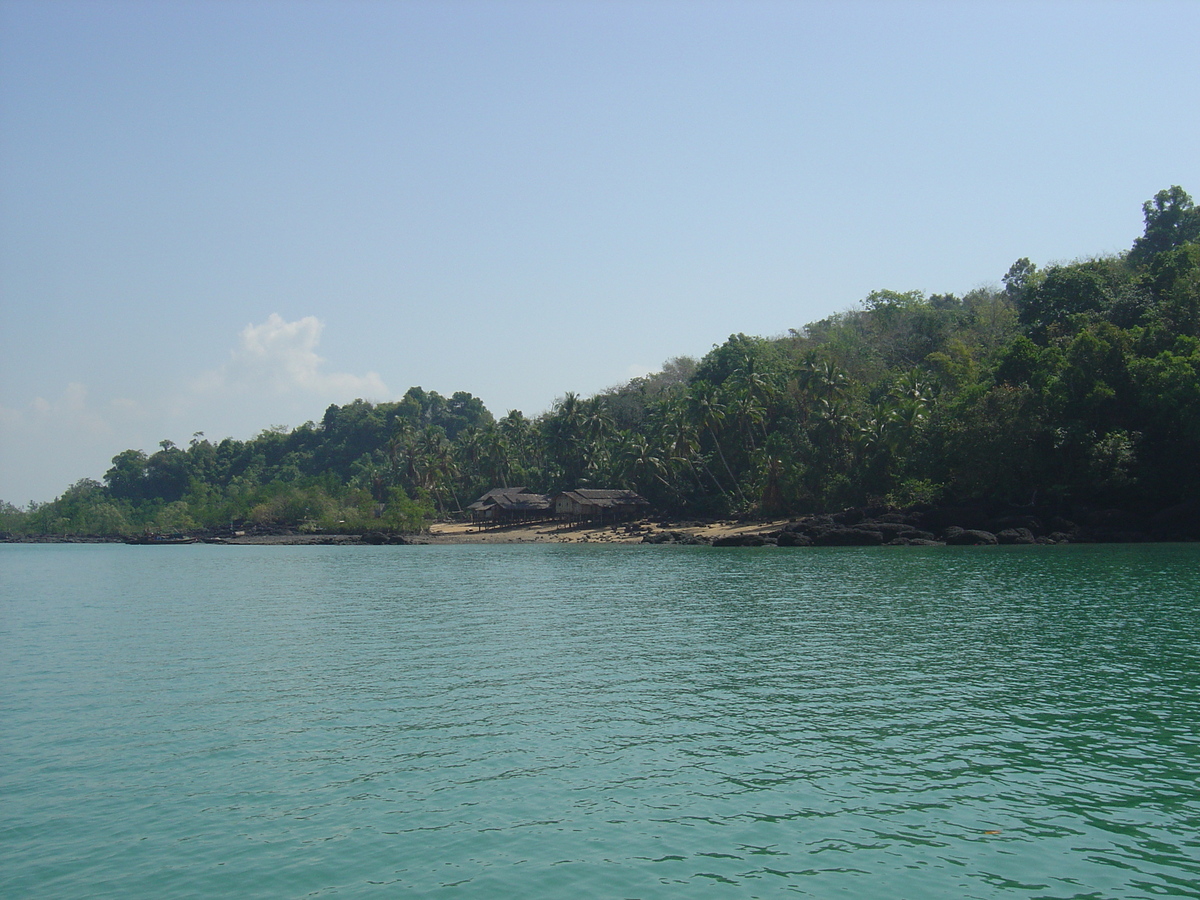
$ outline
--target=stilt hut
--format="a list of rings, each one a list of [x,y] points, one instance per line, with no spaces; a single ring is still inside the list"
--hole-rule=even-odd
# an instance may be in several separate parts
[[[501,526],[549,518],[552,514],[553,507],[549,496],[528,491],[525,487],[492,489],[468,506],[474,522],[479,525]]]
[[[556,494],[553,499],[554,514],[557,519],[573,522],[592,521],[606,522],[632,518],[645,514],[649,507],[648,501],[632,490],[620,489],[587,489],[582,488]]]

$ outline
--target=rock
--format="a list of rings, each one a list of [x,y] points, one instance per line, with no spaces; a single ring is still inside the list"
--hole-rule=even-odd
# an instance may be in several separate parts
[[[1078,527],[1075,522],[1066,519],[1060,516],[1053,516],[1046,524],[1051,534],[1058,533],[1069,535],[1075,532]]]
[[[852,508],[833,515],[832,519],[837,525],[846,526],[850,526],[858,524],[864,520],[865,516],[863,509]]]
[[[776,542],[779,547],[787,547],[812,546],[813,542],[811,537],[806,534],[798,532],[784,530],[776,536]]]
[[[999,535],[1002,531],[1013,530],[1026,530],[1034,536],[1045,534],[1045,529],[1041,521],[1032,515],[1012,515],[993,520],[990,524],[988,529]]]
[[[712,547],[758,547],[769,543],[762,535],[752,534],[732,534],[714,538],[712,542]]]
[[[822,531],[812,536],[812,543],[817,546],[881,546],[885,541],[884,534],[880,531],[862,527],[834,527]]]
[[[1022,527],[1020,528],[1007,528],[996,533],[996,538],[998,543],[1006,545],[1028,544],[1031,545],[1036,543],[1036,538],[1030,529]]]
[[[955,526],[951,526],[944,531],[943,538],[947,545],[958,546],[977,546],[994,545],[998,543],[996,534],[978,529],[965,529]]]
[[[644,535],[641,543],[661,544],[704,545],[708,543],[704,538],[690,533],[678,531],[663,531]]]
[[[904,513],[890,512],[878,516],[875,520],[878,523],[885,523],[909,525],[915,525],[915,517]]]
[[[862,523],[859,527],[868,527],[872,530],[879,531],[886,536],[891,538],[910,535],[914,533],[918,530],[910,524],[887,521],[880,521],[879,520],[866,523]]]

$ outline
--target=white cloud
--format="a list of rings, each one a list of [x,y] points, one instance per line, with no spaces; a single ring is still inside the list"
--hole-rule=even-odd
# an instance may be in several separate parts
[[[109,459],[122,448],[123,435],[142,414],[141,406],[130,399],[92,405],[87,386],[74,382],[67,385],[59,397],[38,397],[19,408],[0,406],[0,498],[20,504],[33,500],[42,501],[51,499],[80,477],[99,477],[107,467]]]
[[[290,323],[275,313],[264,322],[243,328],[237,346],[224,364],[183,386],[149,379],[138,398],[94,398],[85,384],[69,383],[59,396],[39,396],[17,407],[0,406],[0,499],[20,504],[51,499],[80,477],[100,478],[114,455],[127,448],[155,450],[154,444],[167,435],[178,441],[199,430],[218,440],[226,436],[248,437],[275,422],[296,423],[320,414],[325,404],[348,402],[359,397],[377,401],[392,396],[376,372],[359,375],[326,371],[326,362],[317,353],[323,323],[311,315]]]
[[[203,395],[218,393],[261,394],[264,390],[274,395],[301,394],[323,399],[346,401],[357,398],[381,399],[389,395],[388,390],[377,373],[370,372],[363,376],[324,371],[325,361],[315,352],[324,326],[316,317],[308,316],[289,323],[273,312],[263,324],[246,326],[241,332],[239,345],[231,354],[230,360],[218,369],[206,373],[193,383],[194,392]]]

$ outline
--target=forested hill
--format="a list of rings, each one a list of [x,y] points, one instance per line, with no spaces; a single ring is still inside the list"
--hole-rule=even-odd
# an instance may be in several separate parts
[[[514,410],[498,420],[469,392],[445,397],[413,387],[399,403],[331,405],[321,419],[290,431],[270,430],[249,441],[194,439],[186,448],[164,441],[152,456],[130,449],[115,457],[103,483],[81,480],[52,503],[0,510],[0,530],[16,533],[110,534],[248,523],[279,524],[311,530],[414,529],[435,515],[455,513],[490,487],[522,485],[540,492],[583,486],[634,488],[664,512],[695,515],[788,515],[866,505],[954,504],[968,501],[1057,512],[1113,508],[1145,513],[1200,497],[1200,211],[1180,187],[1171,187],[1144,204],[1145,230],[1127,253],[1040,268],[1024,258],[1011,265],[1000,289],[928,296],[918,292],[875,291],[856,308],[772,339],[735,334],[700,360],[675,358],[659,372],[588,398],[567,394],[546,414],[531,419]]]

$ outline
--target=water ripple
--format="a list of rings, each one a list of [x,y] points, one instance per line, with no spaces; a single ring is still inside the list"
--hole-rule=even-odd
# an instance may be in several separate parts
[[[703,548],[556,547],[240,548],[4,547],[0,556],[0,750],[7,762],[0,776],[0,891],[6,896],[414,896],[673,897],[684,891],[731,897],[1200,897],[1200,668],[1200,550],[1194,546],[943,549],[900,554],[876,550],[706,552]]]

